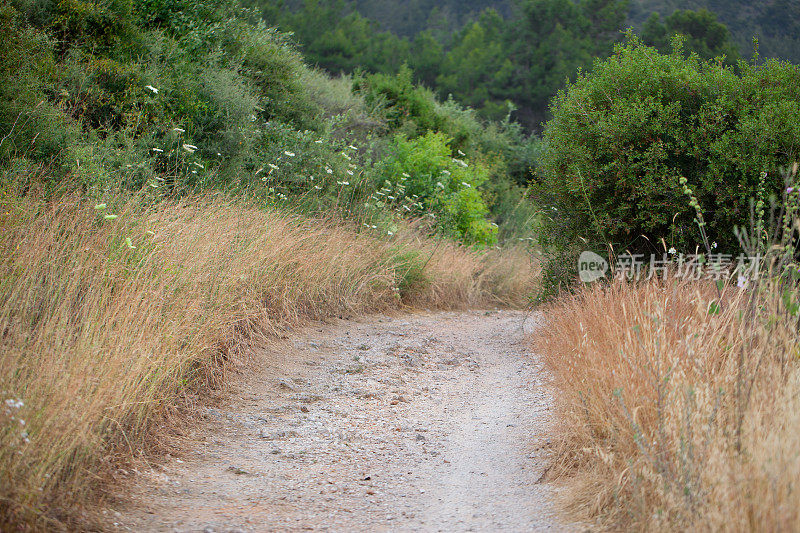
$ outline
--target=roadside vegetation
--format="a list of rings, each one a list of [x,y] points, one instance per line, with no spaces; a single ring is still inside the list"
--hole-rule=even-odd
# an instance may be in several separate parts
[[[796,65],[774,61],[740,64],[735,71],[721,62],[660,52],[633,39],[554,99],[552,120],[545,129],[540,200],[551,201],[552,213],[545,221],[551,257],[546,267],[544,293],[558,294],[544,309],[547,323],[531,340],[553,374],[558,426],[551,477],[570,481],[570,506],[608,529],[651,531],[791,531],[799,528],[798,502],[797,418],[800,287],[798,244],[800,225],[797,175],[800,71]],[[576,282],[578,250],[593,250],[607,257],[615,278],[590,285]],[[628,253],[644,258],[638,271],[618,269]],[[662,263],[652,269],[651,256]]]

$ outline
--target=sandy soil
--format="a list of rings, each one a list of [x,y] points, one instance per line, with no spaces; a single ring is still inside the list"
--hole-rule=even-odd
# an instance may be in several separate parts
[[[193,432],[194,442],[183,454],[138,475],[138,482],[115,508],[106,510],[109,530],[203,532],[296,531],[568,531],[576,529],[557,514],[553,502],[556,489],[541,480],[546,466],[550,401],[541,365],[522,343],[523,329],[530,330],[537,318],[511,311],[471,311],[368,318],[309,328],[279,346],[256,355],[256,368],[237,379],[223,409],[208,409]]]

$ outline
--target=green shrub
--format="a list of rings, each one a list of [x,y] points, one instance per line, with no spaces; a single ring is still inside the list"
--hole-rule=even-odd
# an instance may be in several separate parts
[[[582,238],[598,249],[611,242],[617,250],[654,250],[663,238],[667,245],[690,251],[701,242],[693,212],[678,180],[685,176],[704,210],[710,236],[724,250],[733,252],[736,248],[733,226],[749,224],[750,199],[756,196],[761,172],[767,172],[767,192],[777,194],[782,186],[778,168],[797,160],[800,143],[800,67],[772,60],[763,65],[740,65],[740,75],[717,62],[683,57],[679,47],[668,56],[631,38],[626,44],[618,46],[613,57],[597,63],[591,73],[581,75],[552,101],[553,119],[546,124],[538,172],[538,197],[550,209],[542,230],[543,243],[563,249]]]
[[[464,158],[454,158],[448,145],[449,139],[442,133],[430,132],[415,139],[409,139],[401,133],[396,136],[390,152],[376,174],[378,187],[383,185],[373,198],[380,206],[397,209],[398,213],[405,216],[421,216],[432,214],[438,218],[437,224],[440,229],[469,243],[492,244],[496,241],[497,227],[486,218],[489,210],[479,190],[487,178],[486,168],[479,164],[471,164]]]

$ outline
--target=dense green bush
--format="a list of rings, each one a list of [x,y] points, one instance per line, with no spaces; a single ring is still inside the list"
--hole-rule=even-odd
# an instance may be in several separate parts
[[[431,214],[438,218],[436,225],[444,231],[469,243],[492,244],[496,241],[497,227],[486,219],[489,211],[479,189],[487,179],[487,169],[482,165],[469,163],[463,155],[459,158],[452,156],[448,138],[442,133],[430,132],[415,139],[408,139],[404,134],[398,134],[388,156],[376,174],[380,188],[372,198],[382,206],[396,207],[412,216]]]
[[[750,201],[757,193],[761,172],[767,172],[766,193],[778,194],[782,183],[778,168],[798,160],[800,145],[800,67],[772,60],[762,65],[740,64],[739,74],[715,61],[703,61],[693,55],[685,59],[678,46],[672,54],[664,54],[633,39],[617,47],[613,57],[597,63],[592,73],[582,75],[552,101],[553,118],[546,125],[538,175],[538,197],[549,208],[542,234],[544,244],[564,249],[581,238],[603,250],[608,242],[618,250],[654,250],[663,237],[667,245],[691,251],[700,241],[692,210],[678,180],[685,176],[704,210],[710,238],[728,252],[736,249],[733,227],[749,224]]]
[[[432,229],[469,243],[494,244],[499,232],[491,220],[509,225],[528,218],[518,216],[522,190],[531,162],[530,141],[514,123],[489,124],[452,100],[441,103],[431,91],[414,83],[410,69],[401,69],[399,75],[364,74],[334,78],[308,65],[291,35],[267,26],[256,12],[233,0],[65,0],[61,1],[13,0],[0,6],[0,114],[0,190],[28,190],[36,179],[50,189],[76,188],[96,197],[111,189],[144,190],[151,196],[171,196],[211,188],[247,195],[271,205],[279,204],[318,213],[336,212],[390,234],[400,223],[399,218],[435,218]],[[412,177],[406,203],[380,200],[380,188],[402,186],[396,179],[404,173]]]

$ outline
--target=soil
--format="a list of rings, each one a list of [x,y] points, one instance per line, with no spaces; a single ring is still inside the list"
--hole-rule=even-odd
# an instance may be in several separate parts
[[[139,473],[136,482],[113,509],[107,508],[108,530],[202,532],[299,531],[570,531],[580,529],[558,513],[554,501],[558,489],[543,481],[547,466],[551,399],[544,370],[536,355],[527,350],[522,337],[535,327],[538,316],[515,311],[471,311],[371,317],[306,328],[287,341],[255,355],[254,367],[236,378],[221,408],[208,408],[192,432],[192,439],[181,455]]]

